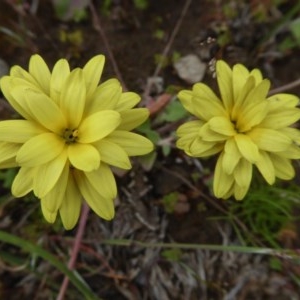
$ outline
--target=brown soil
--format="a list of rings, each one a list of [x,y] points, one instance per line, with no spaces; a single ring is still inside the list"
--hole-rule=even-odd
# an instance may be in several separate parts
[[[145,171],[137,160],[132,171],[118,178],[119,192],[116,218],[111,222],[104,222],[91,213],[76,268],[99,298],[116,300],[121,299],[183,299],[241,299],[299,299],[299,266],[288,260],[277,258],[281,264],[279,271],[270,267],[270,258],[260,255],[194,250],[174,251],[168,254],[164,249],[138,246],[134,244],[129,247],[108,246],[100,244],[103,239],[129,239],[142,241],[146,243],[175,242],[222,245],[241,244],[229,222],[215,220],[226,212],[227,204],[213,198],[209,189],[214,159],[202,161],[205,170],[199,171],[198,165],[173,148],[167,158],[158,147],[158,157],[152,169]],[[50,1],[38,1],[37,13],[29,13],[30,1],[24,1],[26,7],[17,11],[17,5],[12,1],[0,1],[0,26],[11,29],[18,37],[10,37],[0,32],[0,57],[11,66],[16,64],[27,67],[29,57],[34,53],[40,53],[50,66],[61,57],[69,58],[72,66],[81,66],[90,58],[99,52],[108,56],[104,79],[115,75],[108,51],[88,9],[88,17],[80,22],[62,21],[56,16]],[[130,0],[113,1],[109,14],[105,15],[100,9],[103,1],[94,1],[95,8],[127,89],[143,94],[148,78],[152,76],[156,67],[154,55],[161,55],[181,14],[185,1],[181,0],[150,1],[147,10],[138,10]],[[31,267],[27,255],[16,248],[0,243],[0,253],[18,254],[24,265],[24,270],[5,263],[0,259],[0,299],[55,299],[62,281],[62,275],[46,261],[38,261]],[[279,86],[299,78],[300,71],[299,50],[292,50],[279,57],[258,58],[257,40],[270,29],[267,23],[259,29],[251,21],[246,29],[242,25],[235,34],[232,47],[220,47],[217,52],[211,49],[212,56],[221,57],[232,63],[240,61],[251,67],[258,66]],[[35,242],[39,240],[46,249],[66,261],[75,232],[64,233],[61,229],[43,223],[33,226],[30,221],[37,219],[38,206],[30,198],[23,202],[13,200],[2,209],[0,200],[0,228]],[[198,41],[208,37],[217,25],[225,19],[218,1],[201,1],[192,1],[168,54],[169,59],[176,52],[184,55],[201,51]],[[164,79],[164,90],[171,86],[176,89],[190,86],[177,77],[171,63],[158,74]],[[172,213],[167,213],[163,203],[164,197],[176,192],[180,200]],[[1,119],[12,117],[12,112],[6,104],[1,104]],[[83,299],[71,286],[65,299]],[[177,123],[163,131],[166,137],[172,134]],[[203,81],[213,82],[211,75],[207,73]],[[159,29],[163,33],[161,40],[154,36]],[[240,42],[247,33],[248,44]],[[2,187],[2,194],[9,194],[8,188]],[[292,242],[292,247],[299,242],[297,235]],[[154,90],[151,94],[154,100],[159,97]],[[68,36],[67,41],[63,41],[62,35]],[[271,1],[262,1],[266,6]],[[149,99],[144,99],[143,103],[149,103]],[[292,92],[300,92],[298,87]],[[69,37],[75,34],[75,40]],[[259,51],[268,51],[262,47]],[[20,219],[27,211],[28,215]]]

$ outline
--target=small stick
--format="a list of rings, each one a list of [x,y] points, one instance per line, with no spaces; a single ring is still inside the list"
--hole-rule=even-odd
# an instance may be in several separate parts
[[[76,262],[80,247],[80,246],[85,229],[88,215],[90,209],[89,207],[85,202],[82,207],[82,209],[78,228],[76,234],[72,250],[70,260],[69,258],[68,268],[73,271]],[[56,299],[57,300],[63,300],[69,283],[69,277],[65,276],[58,295]]]
[[[192,1],[193,0],[186,0],[180,16],[173,30],[169,40],[163,51],[161,56],[162,58],[159,63],[158,63],[152,76],[153,77],[157,77],[160,72],[162,68],[163,62],[165,59],[170,49],[179,30],[185,16]],[[149,96],[153,82],[149,81],[146,86],[144,93],[144,98],[147,102],[149,100]]]
[[[89,7],[92,15],[94,28],[99,34],[104,44],[108,54],[108,56],[112,64],[112,66],[116,75],[120,81],[124,91],[127,91],[127,89],[121,73],[115,59],[109,43],[105,33],[101,25],[99,16],[97,13],[92,1],[89,2]]]

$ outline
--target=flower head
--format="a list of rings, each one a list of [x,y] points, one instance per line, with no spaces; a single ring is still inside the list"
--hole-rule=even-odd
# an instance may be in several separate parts
[[[200,83],[196,83],[191,90],[183,90],[177,95],[186,110],[198,118],[180,126],[177,131],[178,138],[177,147],[184,150],[188,155],[195,157],[204,157],[219,153],[215,170],[213,188],[216,197],[225,199],[233,195],[237,200],[241,200],[246,195],[251,182],[253,165],[255,165],[269,185],[273,184],[276,177],[287,180],[294,178],[294,170],[290,159],[300,159],[300,150],[298,146],[300,139],[300,131],[290,126],[300,118],[300,110],[296,107],[300,101],[296,96],[288,94],[279,94],[268,97],[270,85],[268,79],[263,79],[260,71],[255,69],[250,72],[241,64],[237,64],[232,69],[222,59],[216,63],[216,73],[220,94],[219,98],[207,85]]]
[[[17,65],[12,68],[9,76],[2,77],[0,82],[1,90],[11,105],[24,119],[0,121],[0,168],[20,167],[12,186],[12,193],[17,197],[21,197],[32,191],[41,201],[42,212],[48,222],[54,222],[59,211],[65,229],[72,229],[77,222],[80,212],[83,197],[89,206],[101,217],[108,220],[114,218],[114,205],[113,201],[117,193],[116,184],[110,166],[114,166],[125,169],[131,169],[129,156],[142,155],[152,151],[153,145],[148,139],[130,131],[145,121],[149,114],[146,108],[132,108],[141,100],[137,94],[130,92],[123,92],[119,80],[111,79],[99,84],[105,60],[103,55],[94,56],[83,68],[70,69],[68,62],[64,59],[59,60],[54,66],[51,72],[42,58],[38,55],[33,55],[30,60],[28,72]]]

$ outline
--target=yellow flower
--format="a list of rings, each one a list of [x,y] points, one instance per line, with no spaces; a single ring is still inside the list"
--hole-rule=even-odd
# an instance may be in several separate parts
[[[51,72],[42,58],[38,55],[32,55],[29,64],[29,73],[18,66],[13,66],[9,75],[1,78],[0,85],[3,93],[11,105],[24,119],[20,120],[9,120],[0,122],[0,168],[21,167],[12,185],[12,193],[17,197],[21,197],[32,191],[41,201],[42,212],[46,220],[53,224],[59,211],[65,229],[72,229],[77,223],[81,208],[82,196],[95,213],[107,220],[114,218],[114,205],[113,201],[117,193],[116,184],[110,166],[127,169],[132,167],[128,156],[143,155],[153,150],[153,144],[146,138],[130,131],[142,123],[148,118],[149,112],[144,108],[132,108],[140,101],[140,97],[132,92],[123,92],[119,81],[115,79],[108,80],[98,85],[102,72],[105,60],[103,55],[94,56],[83,68],[77,68],[71,71],[68,63],[64,58],[58,61]]]
[[[279,94],[268,97],[270,85],[268,79],[263,79],[260,71],[255,69],[250,72],[241,64],[237,64],[231,69],[225,62],[220,60],[216,65],[217,80],[220,92],[220,98],[207,86],[202,83],[196,83],[191,90],[183,90],[177,96],[187,111],[194,115],[197,119],[186,123],[180,126],[177,131],[178,138],[177,147],[184,150],[188,155],[195,157],[204,157],[219,153],[214,176],[213,190],[216,197],[226,199],[233,195],[238,200],[243,199],[247,192],[251,182],[253,165],[255,165],[269,185],[273,184],[276,177],[287,180],[292,179],[295,175],[291,160],[300,158],[300,151],[298,146],[300,142],[300,131],[290,126],[300,119],[300,110],[296,107],[300,101],[296,96],[288,94]]]

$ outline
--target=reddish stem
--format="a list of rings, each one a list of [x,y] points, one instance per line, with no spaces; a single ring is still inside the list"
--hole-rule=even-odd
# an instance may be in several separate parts
[[[68,268],[73,271],[76,262],[80,247],[81,242],[83,237],[89,212],[89,206],[84,202],[81,213],[80,219],[75,238],[74,243],[72,250],[70,259],[68,264]],[[65,294],[68,287],[69,281],[69,277],[65,276],[58,295],[56,300],[61,300],[65,299]]]

